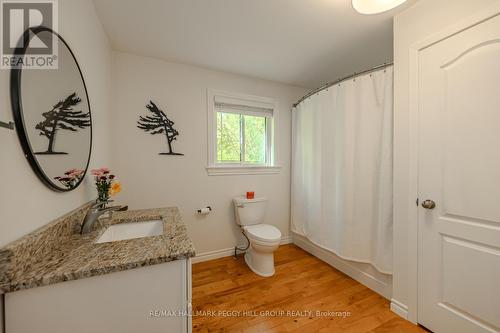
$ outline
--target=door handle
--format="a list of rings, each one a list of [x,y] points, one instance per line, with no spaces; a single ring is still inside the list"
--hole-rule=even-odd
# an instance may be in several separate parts
[[[430,199],[423,201],[421,205],[422,205],[423,208],[428,209],[430,210],[435,208],[436,207],[436,203],[432,200],[428,200]]]

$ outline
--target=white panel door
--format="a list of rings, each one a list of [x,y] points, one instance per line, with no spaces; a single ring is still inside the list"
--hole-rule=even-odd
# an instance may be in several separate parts
[[[419,58],[419,199],[418,306],[418,322],[436,333],[453,333],[500,332],[500,16],[494,16],[420,51]],[[432,202],[423,200],[432,200],[436,205],[432,210]]]

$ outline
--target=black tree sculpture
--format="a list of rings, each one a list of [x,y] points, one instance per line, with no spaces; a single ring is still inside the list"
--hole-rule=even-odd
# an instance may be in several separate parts
[[[35,154],[43,154],[47,155],[56,154],[68,154],[65,152],[54,152],[54,145],[57,131],[60,129],[75,132],[79,129],[83,129],[91,126],[90,112],[85,113],[81,111],[73,111],[74,106],[81,102],[80,98],[76,96],[76,93],[71,93],[64,101],[60,101],[53,106],[52,110],[41,114],[45,119],[36,125],[35,129],[40,130],[40,135],[46,137],[49,141],[47,150],[43,152],[35,152]]]
[[[140,120],[138,122],[138,128],[150,133],[151,135],[160,134],[165,134],[168,144],[169,152],[165,153],[158,153],[161,155],[183,155],[185,154],[177,153],[173,152],[172,147],[172,141],[176,140],[176,137],[180,134],[177,130],[173,128],[174,122],[167,118],[166,114],[161,110],[157,106],[151,100],[149,104],[145,107],[154,115],[150,116],[139,116]]]

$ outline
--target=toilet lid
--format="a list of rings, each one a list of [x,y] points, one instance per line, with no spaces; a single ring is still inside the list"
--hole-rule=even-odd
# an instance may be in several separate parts
[[[253,225],[245,227],[245,229],[249,235],[251,237],[258,240],[265,241],[278,241],[281,237],[281,233],[279,229],[274,226],[265,224],[256,224],[258,225]]]

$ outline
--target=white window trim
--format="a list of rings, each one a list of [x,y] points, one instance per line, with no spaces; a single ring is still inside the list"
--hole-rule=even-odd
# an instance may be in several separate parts
[[[272,174],[279,173],[282,168],[278,165],[277,146],[278,116],[277,104],[277,100],[267,97],[257,96],[230,92],[221,90],[207,89],[207,122],[208,144],[207,148],[208,154],[208,161],[206,169],[209,175],[239,175]],[[216,163],[216,137],[217,133],[216,120],[216,111],[214,103],[215,96],[247,100],[250,102],[261,102],[273,105],[273,114],[271,126],[267,126],[267,129],[273,132],[267,135],[272,139],[267,141],[266,155],[268,152],[270,156],[265,157],[270,159],[270,164],[258,164],[232,163]]]

